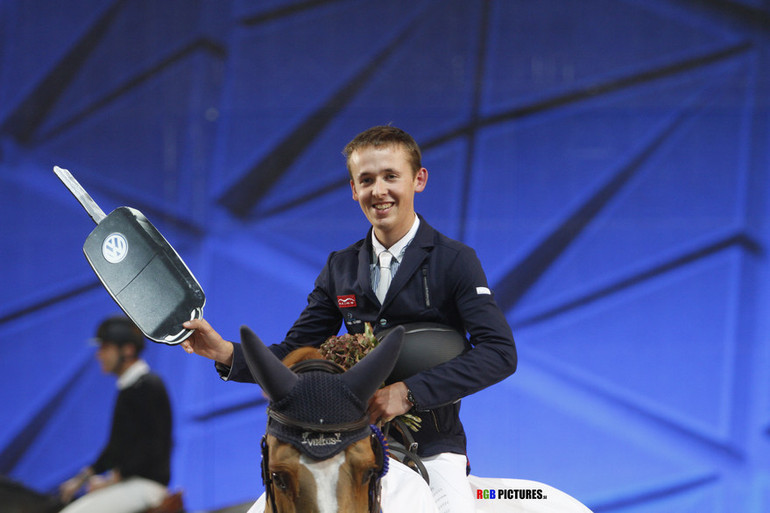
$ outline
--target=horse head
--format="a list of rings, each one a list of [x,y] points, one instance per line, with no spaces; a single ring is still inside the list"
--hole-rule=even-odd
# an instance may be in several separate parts
[[[263,456],[262,469],[267,498],[266,513],[363,513],[379,511],[379,480],[387,469],[387,457],[381,433],[369,424],[366,412],[368,401],[392,370],[401,348],[404,330],[396,329],[381,341],[379,345],[348,371],[326,360],[306,360],[287,368],[248,327],[241,327],[241,337],[245,359],[252,375],[270,399],[266,434],[262,441]]]

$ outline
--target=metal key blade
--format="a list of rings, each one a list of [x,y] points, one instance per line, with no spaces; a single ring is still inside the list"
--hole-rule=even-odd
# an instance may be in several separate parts
[[[69,171],[58,166],[54,166],[53,171],[60,179],[83,207],[97,225],[107,216],[104,212],[86,191],[72,175]]]

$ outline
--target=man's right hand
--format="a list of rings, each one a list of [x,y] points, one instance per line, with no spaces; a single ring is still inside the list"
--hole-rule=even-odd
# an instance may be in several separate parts
[[[205,319],[195,319],[186,322],[182,325],[187,329],[194,330],[193,334],[186,340],[181,345],[188,354],[197,354],[228,366],[232,366],[233,356],[233,346],[232,342],[224,340],[211,326]]]
[[[93,473],[89,467],[87,467],[80,472],[80,473],[64,482],[59,487],[60,499],[65,504],[69,503]]]

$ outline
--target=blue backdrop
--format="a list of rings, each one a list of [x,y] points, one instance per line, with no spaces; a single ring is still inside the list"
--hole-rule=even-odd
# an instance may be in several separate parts
[[[341,149],[354,134],[375,124],[391,123],[410,131],[422,145],[430,177],[427,189],[416,198],[417,208],[436,228],[475,247],[517,339],[521,365],[511,378],[462,402],[474,475],[540,480],[568,492],[599,513],[758,513],[770,510],[770,369],[768,272],[770,144],[770,9],[768,0],[478,0],[301,0],[69,0],[4,0],[0,5],[0,391],[0,473],[46,492],[93,459],[106,438],[115,380],[101,374],[86,340],[115,305],[89,268],[80,248],[94,224],[50,170],[55,164],[70,169],[107,213],[121,204],[141,209],[179,251],[207,292],[206,316],[225,337],[236,339],[240,324],[248,324],[268,342],[279,341],[299,313],[327,254],[362,237],[368,225],[351,196]],[[172,487],[183,489],[189,510],[213,509],[251,500],[261,493],[258,446],[266,419],[258,387],[220,382],[210,362],[174,347],[151,344],[146,357],[169,384],[176,416]]]

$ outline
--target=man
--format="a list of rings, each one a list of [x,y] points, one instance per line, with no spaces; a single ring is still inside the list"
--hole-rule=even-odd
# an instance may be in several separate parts
[[[141,332],[127,317],[117,316],[106,319],[99,327],[95,339],[99,346],[96,355],[104,373],[116,374],[119,393],[115,404],[109,440],[97,460],[60,486],[62,501],[68,503],[84,485],[87,493],[64,508],[63,513],[137,513],[160,504],[166,495],[170,476],[170,460],[172,441],[172,418],[170,402],[166,389],[160,377],[150,371],[148,364],[139,357],[146,343]]]
[[[439,233],[414,211],[414,196],[425,189],[429,173],[422,165],[419,147],[410,135],[396,127],[378,126],[360,133],[345,148],[352,195],[373,227],[364,239],[330,255],[308,298],[308,304],[282,343],[270,347],[280,359],[296,348],[308,345],[318,346],[328,337],[337,334],[343,321],[349,333],[362,333],[367,322],[377,331],[412,322],[433,322],[450,326],[463,334],[468,333],[473,349],[450,361],[380,389],[371,400],[368,411],[372,422],[387,421],[412,410],[422,418],[422,427],[415,435],[419,453],[429,472],[431,487],[440,512],[469,512],[474,510],[474,500],[467,480],[466,437],[459,417],[460,399],[504,379],[516,370],[517,356],[511,329],[493,297],[478,259],[472,249]],[[252,381],[239,345],[223,340],[204,319],[184,324],[197,332],[183,344],[185,350],[213,359],[223,380]]]

